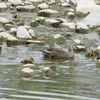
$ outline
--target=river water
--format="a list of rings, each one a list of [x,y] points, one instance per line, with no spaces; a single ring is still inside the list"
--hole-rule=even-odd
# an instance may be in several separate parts
[[[42,53],[40,51],[49,45],[26,45],[8,46],[6,42],[3,42],[2,51],[0,55],[0,100],[100,100],[100,67],[97,67],[95,63],[95,58],[86,58],[84,52],[75,53],[75,59],[72,61],[68,60],[62,61],[63,60],[57,61],[52,61],[44,59]],[[21,60],[25,59],[30,57],[34,57],[35,63],[39,68],[55,66],[55,69],[53,75],[52,75],[48,78],[47,78],[42,75],[36,75],[32,77],[28,78],[22,77],[20,74],[21,68],[23,65],[21,64]],[[65,42],[60,41],[56,41],[56,42],[62,49],[66,50],[66,46],[67,47],[71,44],[74,39],[80,39],[89,51],[91,49],[95,50],[96,48],[100,43],[100,35],[93,31],[88,34],[79,34],[68,32],[71,33],[71,38],[65,38]],[[44,27],[40,26],[33,29],[37,35],[43,33],[47,35],[52,35],[52,36],[57,33],[59,34],[62,33],[66,34],[68,33],[67,29],[63,29],[57,28],[57,29],[49,27],[43,26]],[[23,18],[25,23],[23,24],[29,25],[30,20],[34,19],[34,16],[36,19],[36,13],[30,13],[32,14],[20,12],[20,14],[22,18]],[[8,9],[5,13],[0,13],[1,16],[6,17],[10,19],[12,19],[12,14],[11,14]],[[18,27],[18,25],[14,24]]]
[[[31,45],[23,45],[11,46],[7,46],[6,42],[4,42],[2,48],[2,52],[0,55],[0,100],[100,100],[100,68],[95,66],[97,65],[95,63],[95,58],[86,58],[84,52],[76,53],[75,54],[75,59],[72,61],[68,60],[62,61],[63,60],[57,61],[52,61],[44,59],[40,49],[44,47],[40,45],[37,45],[37,48]],[[55,66],[55,70],[53,74],[48,78],[46,78],[41,75],[36,75],[30,78],[26,78],[21,76],[20,73],[20,69],[23,65],[20,63],[22,59],[33,57],[35,61],[35,64],[39,67],[46,67]],[[90,45],[94,45],[92,44],[96,41],[95,45],[99,43],[99,37],[98,39],[96,36],[98,35],[94,34],[94,36],[95,36],[97,40],[94,39],[92,42],[88,43]],[[89,34],[85,35],[80,35],[80,34],[76,36],[82,37],[80,36],[85,37],[86,35],[89,39]],[[71,39],[69,42],[70,43]]]

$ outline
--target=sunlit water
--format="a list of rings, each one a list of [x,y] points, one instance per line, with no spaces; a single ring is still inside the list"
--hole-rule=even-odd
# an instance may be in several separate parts
[[[3,43],[3,49],[1,54],[0,55],[0,100],[18,100],[16,99],[25,100],[100,100],[100,68],[96,67],[95,60],[96,59],[90,59],[85,57],[84,54],[85,53],[75,53],[75,59],[72,61],[67,61],[69,60],[63,61],[51,61],[43,59],[43,57],[41,51],[37,50],[35,50],[29,46],[22,45],[16,46],[7,47],[6,43]],[[43,67],[57,66],[56,67],[56,69],[53,75],[48,78],[48,79],[40,75],[37,75],[30,78],[25,78],[20,75],[20,69],[22,65],[20,62],[24,59],[29,57],[33,57],[35,61],[35,62],[40,68]]]

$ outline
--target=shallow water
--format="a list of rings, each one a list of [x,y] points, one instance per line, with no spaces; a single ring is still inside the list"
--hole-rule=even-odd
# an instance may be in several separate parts
[[[68,60],[62,61],[64,60],[56,61],[52,61],[44,59],[43,58],[41,51],[43,49],[49,45],[51,46],[53,41],[52,40],[50,44],[49,42],[48,45],[42,45],[44,46],[38,45],[25,45],[11,46],[7,46],[6,42],[3,43],[3,47],[2,52],[0,55],[0,100],[100,100],[100,68],[96,67],[95,60],[94,58],[87,58],[83,55],[85,55],[85,52],[75,53],[75,59],[72,61]],[[67,47],[72,43],[74,39],[80,39],[84,45],[85,45],[88,50],[92,49],[95,50],[95,49],[100,43],[100,36],[95,32],[94,31],[89,34],[79,34],[71,32],[67,29],[53,28],[47,26],[43,26],[41,25],[32,29],[37,33],[35,34],[40,34],[53,35],[58,33],[59,34],[67,34],[71,33],[71,38],[66,38],[65,36],[65,40],[64,42],[60,41],[55,41],[56,44],[58,44],[62,49],[66,50],[66,46]],[[21,66],[22,68],[21,60],[32,57],[33,57],[35,61],[35,64],[40,67],[38,68],[55,66],[56,68],[53,74],[48,78],[47,78],[42,75],[36,75],[32,77],[28,78],[22,77],[20,74]],[[33,19],[37,17],[37,15],[34,11],[34,13],[25,12],[27,13],[20,12],[22,13],[19,13],[25,25],[29,25],[29,22]],[[6,12],[0,13],[0,16],[2,16],[12,20],[12,14],[8,9]],[[17,23],[13,23],[18,27]],[[55,10],[55,6],[54,4],[54,8]],[[61,10],[63,9],[58,8]]]
[[[90,59],[85,57],[84,54],[85,53],[75,53],[75,59],[72,61],[67,60],[65,61],[59,60],[61,61],[51,61],[43,59],[43,57],[41,51],[37,50],[34,49],[29,46],[21,45],[8,47],[4,41],[3,45],[3,49],[1,54],[0,55],[0,100],[18,100],[16,99],[24,100],[55,100],[100,100],[100,68],[96,67],[95,63],[95,59]],[[53,75],[51,75],[48,79],[40,75],[37,75],[30,78],[25,78],[20,75],[20,69],[22,65],[20,62],[22,60],[29,57],[33,57],[35,61],[35,62],[40,68],[43,67],[57,66],[56,67],[56,69]]]

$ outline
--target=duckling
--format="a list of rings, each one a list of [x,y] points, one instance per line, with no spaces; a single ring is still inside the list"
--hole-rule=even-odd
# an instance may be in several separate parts
[[[33,64],[34,62],[34,60],[31,56],[31,58],[24,60],[21,61],[21,63],[26,64]]]
[[[43,50],[42,55],[43,53],[44,57],[51,59],[54,59],[52,58],[57,59],[73,59],[74,57],[74,53],[73,48],[77,45],[73,44],[70,46],[69,52],[64,52],[66,51],[59,49],[61,48],[50,48]]]
[[[96,61],[96,66],[99,67],[100,67],[100,56],[97,56]]]
[[[96,51],[93,51],[92,49],[92,51],[86,54],[85,56],[88,57],[95,57],[99,55],[100,54]]]

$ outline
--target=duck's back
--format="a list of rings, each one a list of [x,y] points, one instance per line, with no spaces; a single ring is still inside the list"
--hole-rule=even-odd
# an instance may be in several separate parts
[[[64,51],[64,50],[57,48],[49,48],[43,51],[43,55],[46,57],[50,57],[51,55],[51,58],[63,59],[67,59],[71,57],[70,53]]]

